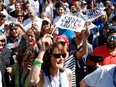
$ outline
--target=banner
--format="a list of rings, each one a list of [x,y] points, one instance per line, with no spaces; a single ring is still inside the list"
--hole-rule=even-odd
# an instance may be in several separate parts
[[[1,13],[5,15],[8,22],[9,21],[15,21],[17,19],[9,15],[5,9],[4,10],[0,12]]]
[[[62,15],[58,22],[57,21],[56,27],[58,27],[62,29],[66,29],[74,31],[81,32],[82,28],[83,29],[85,22],[84,20],[75,16],[67,15]]]
[[[102,2],[100,3],[95,4],[97,5],[97,9],[99,10],[103,10],[101,11],[105,10],[105,8]]]
[[[92,21],[101,16],[105,14],[105,12],[101,10],[91,9],[87,9],[85,13],[87,14],[84,16],[85,21]]]

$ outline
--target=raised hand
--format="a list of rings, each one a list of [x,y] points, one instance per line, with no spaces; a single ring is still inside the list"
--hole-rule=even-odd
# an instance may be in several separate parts
[[[82,38],[83,40],[87,40],[90,34],[90,31],[87,29],[83,30],[82,31]]]
[[[40,49],[43,50],[47,50],[49,46],[53,43],[53,39],[52,41],[53,36],[49,34],[45,34],[41,39],[41,44],[42,42],[41,47]]]

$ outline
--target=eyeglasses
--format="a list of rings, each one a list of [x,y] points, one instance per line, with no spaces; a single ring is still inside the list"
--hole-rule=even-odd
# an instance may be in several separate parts
[[[56,54],[53,54],[53,56],[57,59],[61,57],[61,55],[64,59],[66,57],[66,53],[62,54],[58,54],[60,53]]]
[[[64,46],[66,42],[60,41],[61,42],[57,42],[59,43],[63,46]]]
[[[23,15],[17,15],[17,17],[23,17]]]
[[[0,42],[5,42],[5,39],[1,39],[3,40],[0,40]]]
[[[111,40],[112,39],[116,41],[116,36],[108,36],[108,39]]]

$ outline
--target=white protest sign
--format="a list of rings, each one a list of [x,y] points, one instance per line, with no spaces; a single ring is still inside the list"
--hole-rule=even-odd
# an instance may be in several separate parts
[[[6,15],[7,22],[8,21],[16,21],[16,18],[13,17],[9,15],[5,9],[4,10],[0,12],[1,13],[5,15]]]
[[[97,9],[102,10],[106,9],[105,8],[102,2],[100,3],[95,4],[97,5]]]
[[[86,20],[84,21],[92,21],[101,16],[104,15],[104,11],[92,9],[87,9],[86,12],[85,18]]]
[[[13,17],[8,14],[7,17],[7,21],[17,21],[17,19]]]
[[[56,23],[56,27],[58,27],[62,29],[66,29],[74,31],[81,32],[82,28],[83,29],[85,22],[84,20],[75,16],[67,15],[62,15],[58,22]]]

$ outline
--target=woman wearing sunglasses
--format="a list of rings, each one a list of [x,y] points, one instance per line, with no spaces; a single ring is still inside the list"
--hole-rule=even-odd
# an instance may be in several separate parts
[[[65,35],[58,35],[58,37],[57,35],[55,39],[56,41],[56,42],[60,43],[63,47],[64,45],[64,49],[67,55],[65,56],[67,56],[66,59],[69,55],[69,51],[68,53],[69,47],[69,40],[67,36]]]
[[[64,69],[64,62],[66,55],[64,48],[61,44],[57,43],[52,43],[54,44],[50,45],[50,42],[52,42],[50,37],[49,36],[45,36],[47,37],[42,38],[42,43],[41,50],[38,55],[38,56],[35,60],[33,64],[33,65],[30,76],[30,81],[33,85],[37,85],[39,87],[71,87],[72,74],[71,70],[67,69],[68,68]]]
[[[46,34],[50,34],[51,30],[51,24],[52,26],[50,19],[46,18],[44,20],[43,18],[41,29],[41,36],[44,36]]]

